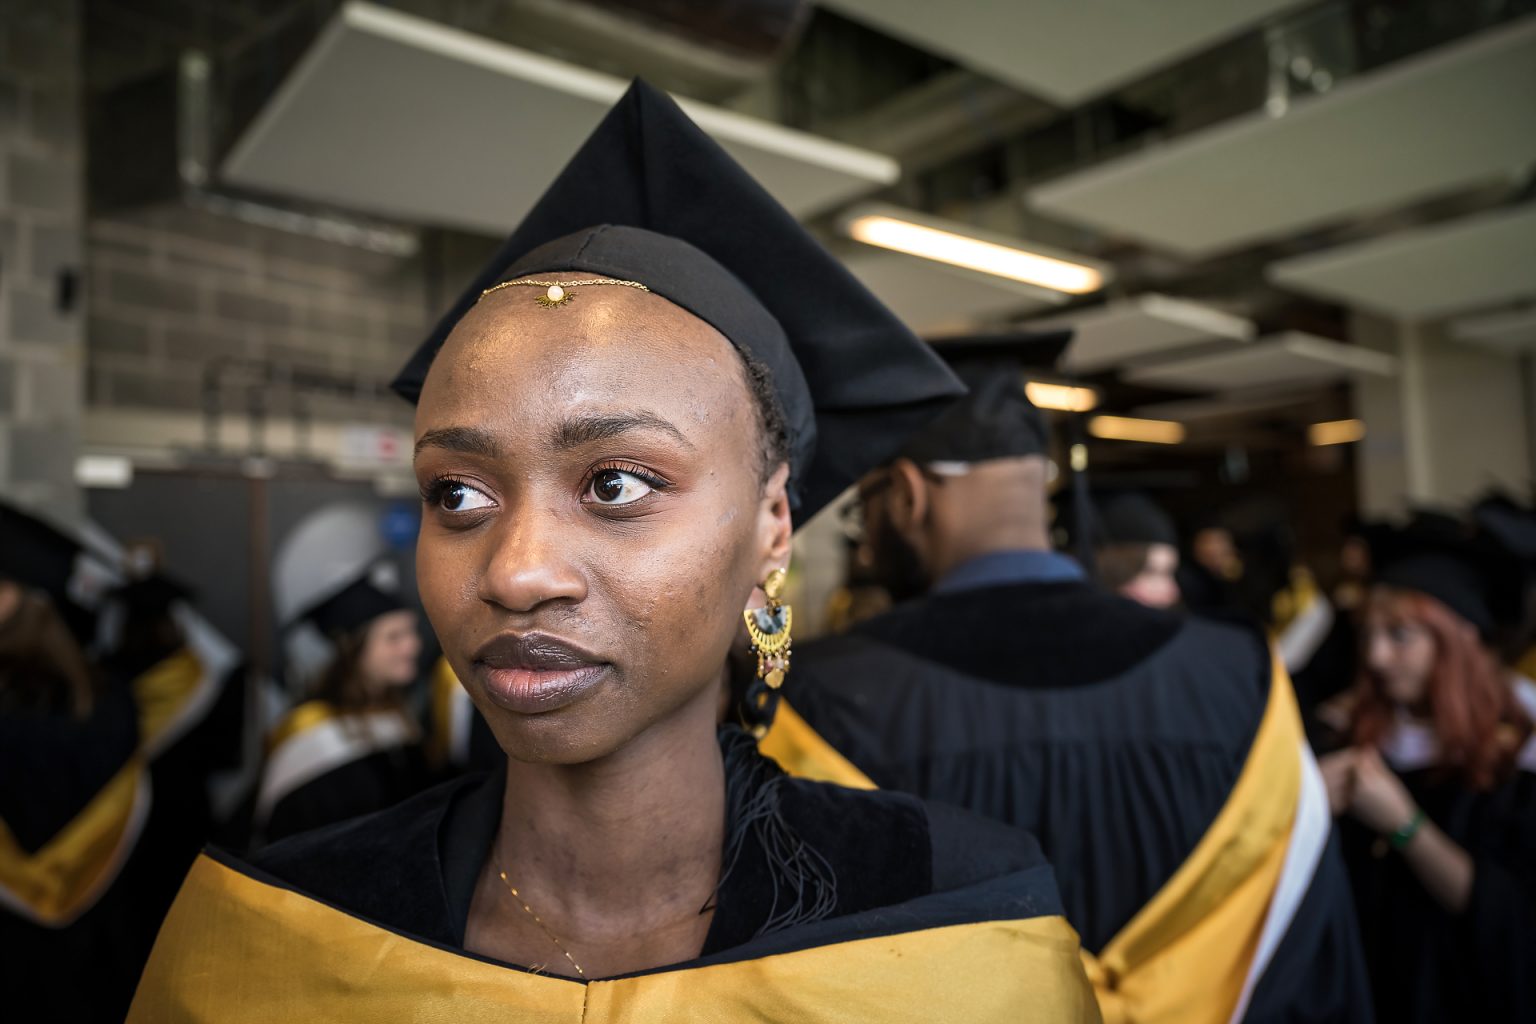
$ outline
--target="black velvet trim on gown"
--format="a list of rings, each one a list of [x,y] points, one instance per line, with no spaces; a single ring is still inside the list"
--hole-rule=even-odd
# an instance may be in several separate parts
[[[715,913],[700,960],[729,959],[741,951],[798,947],[865,915],[874,914],[863,926],[870,934],[901,928],[907,921],[882,911],[923,897],[991,882],[999,886],[992,910],[1002,917],[1061,913],[1053,876],[1032,836],[959,810],[932,806],[905,794],[852,790],[795,778],[782,782],[781,811],[787,822],[830,862],[837,880],[837,906],[828,920],[756,937],[773,897],[761,851],[752,839],[718,894]],[[386,811],[285,840],[262,851],[251,863],[284,884],[365,919],[447,948],[461,948],[476,883],[499,824],[505,775],[502,771],[459,777]],[[956,903],[954,920],[975,919],[975,907]]]

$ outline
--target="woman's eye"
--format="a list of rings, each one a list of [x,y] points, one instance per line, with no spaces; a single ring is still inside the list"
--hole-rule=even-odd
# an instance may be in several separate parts
[[[635,474],[615,469],[607,469],[597,472],[593,477],[588,491],[597,503],[608,505],[620,505],[632,503],[652,492],[653,488],[650,484]]]
[[[470,511],[489,507],[494,504],[490,498],[479,490],[467,484],[456,481],[448,481],[443,485],[438,504],[444,510],[453,512]]]

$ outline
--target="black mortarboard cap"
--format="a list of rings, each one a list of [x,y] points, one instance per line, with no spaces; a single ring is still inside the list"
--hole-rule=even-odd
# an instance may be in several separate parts
[[[1174,523],[1167,513],[1146,495],[1134,491],[1091,492],[1086,508],[1081,508],[1075,491],[1064,488],[1055,495],[1056,524],[1066,532],[1064,547],[1077,548],[1083,531],[1087,531],[1087,540],[1095,549],[1115,544],[1166,544],[1177,547],[1178,537]]]
[[[791,477],[796,521],[801,523],[869,469],[890,457],[903,441],[963,391],[956,380],[918,339],[666,95],[637,80],[613,108],[485,268],[480,272],[397,377],[393,388],[412,402],[418,398],[430,364],[450,332],[489,286],[528,274],[575,271],[635,280],[720,330],[733,345],[768,367],[791,434]]]
[[[1485,637],[1518,618],[1522,597],[1523,572],[1518,559],[1487,535],[1474,533],[1452,518],[1436,513],[1417,513],[1404,528],[1378,524],[1363,531],[1370,547],[1375,583],[1419,592],[1434,598],[1477,628]]]
[[[1472,517],[1477,529],[1488,535],[1530,567],[1536,567],[1536,511],[1521,505],[1505,493],[1494,491],[1485,495],[1472,507]]]
[[[13,580],[45,593],[81,645],[90,645],[96,631],[99,597],[93,582],[82,583],[81,561],[86,552],[82,544],[56,527],[16,507],[0,503],[0,578]]]
[[[1178,547],[1178,533],[1171,517],[1148,496],[1135,492],[1126,492],[1106,498],[1099,503],[1099,516],[1104,535],[1101,544],[1165,544]]]
[[[301,617],[310,620],[324,635],[333,636],[357,630],[381,615],[404,609],[405,605],[398,596],[377,586],[368,574],[346,586],[307,611]]]
[[[71,604],[70,584],[82,546],[78,542],[51,525],[15,507],[0,503],[0,576],[43,591],[59,606]]]
[[[966,385],[968,394],[945,411],[903,447],[901,454],[917,462],[976,462],[1002,458],[1049,453],[1050,428],[1047,416],[1030,401],[1024,389],[1026,371],[1052,371],[1073,336],[1069,329],[1046,332],[1010,331],[933,340],[933,346]]]

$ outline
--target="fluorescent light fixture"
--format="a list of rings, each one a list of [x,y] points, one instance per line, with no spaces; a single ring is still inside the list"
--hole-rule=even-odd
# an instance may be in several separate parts
[[[74,470],[75,481],[80,487],[121,489],[128,487],[133,479],[133,463],[127,456],[96,454],[79,456],[76,460]]]
[[[1092,417],[1088,424],[1088,431],[1091,435],[1103,439],[1163,444],[1179,444],[1185,439],[1186,431],[1182,423],[1171,421],[1104,415]]]
[[[1034,405],[1043,409],[1072,412],[1087,412],[1098,405],[1098,393],[1091,388],[1030,380],[1024,383],[1025,394]]]
[[[854,210],[841,221],[844,232],[859,242],[981,273],[1008,279],[1057,292],[1078,295],[1099,291],[1107,281],[1106,266],[1047,254],[1040,246],[1028,251],[1003,241],[984,238],[966,226],[938,220],[893,207],[863,206]]]
[[[1308,429],[1308,440],[1311,445],[1323,446],[1357,442],[1366,437],[1366,424],[1357,418],[1333,421],[1321,422],[1310,425]]]

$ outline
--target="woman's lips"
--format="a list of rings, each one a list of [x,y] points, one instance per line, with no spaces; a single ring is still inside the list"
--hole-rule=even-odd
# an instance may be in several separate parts
[[[554,710],[572,703],[597,686],[607,669],[606,665],[592,665],[580,669],[560,670],[514,669],[495,669],[482,664],[477,666],[481,672],[481,680],[489,697],[498,704],[512,711],[524,714],[535,714]]]
[[[508,710],[523,714],[536,714],[551,711],[571,704],[599,685],[610,666],[572,644],[543,634],[505,634],[488,642],[475,653],[474,666],[489,697]]]

